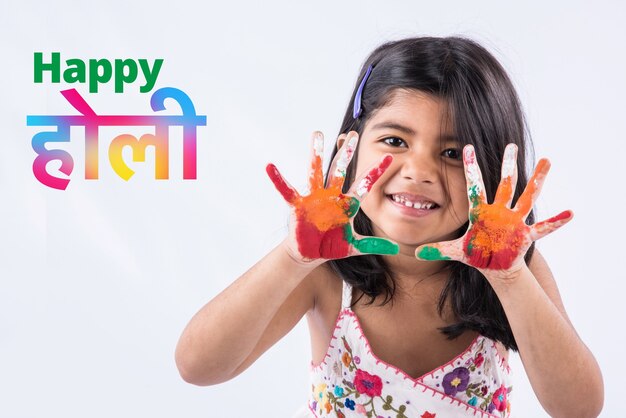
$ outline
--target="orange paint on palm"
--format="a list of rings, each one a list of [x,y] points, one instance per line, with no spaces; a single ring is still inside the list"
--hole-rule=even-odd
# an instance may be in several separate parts
[[[508,269],[520,253],[522,248],[526,243],[526,238],[529,228],[523,221],[521,214],[513,212],[502,206],[488,205],[480,205],[473,210],[476,221],[465,238],[465,251],[472,265],[480,268],[499,269]]]
[[[303,220],[313,225],[321,232],[327,231],[332,228],[344,225],[348,222],[353,209],[354,203],[353,198],[343,195],[338,198],[336,189],[318,189],[312,190],[310,195],[301,198],[301,204],[297,206],[298,218]],[[335,204],[329,204],[332,200]]]
[[[343,194],[342,189],[347,169],[357,145],[358,134],[348,134],[345,145],[340,151],[329,170],[328,187],[324,187],[324,179],[322,167],[324,141],[321,133],[315,132],[312,139],[312,155],[308,180],[309,184],[309,194],[302,196],[291,186],[287,183],[273,164],[268,164],[266,171],[277,189],[295,211],[295,238],[301,255],[306,259],[333,259],[344,258],[351,254],[398,254],[398,245],[383,238],[369,237],[358,238],[354,235],[350,220],[358,211],[360,204],[358,197]],[[387,155],[376,168],[372,169],[360,183],[356,194],[360,199],[368,192],[372,185],[384,172],[391,162],[391,156]]]

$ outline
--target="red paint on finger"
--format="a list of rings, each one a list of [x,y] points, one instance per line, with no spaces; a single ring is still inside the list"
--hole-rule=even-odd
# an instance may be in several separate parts
[[[379,165],[379,166],[371,170],[366,177],[368,181],[369,185],[368,192],[371,188],[372,184],[376,182],[384,173],[391,164],[394,158],[390,155],[386,155],[383,159]]]
[[[475,152],[473,146],[467,144],[464,148],[463,156],[465,164],[467,165],[474,164],[476,161]]]
[[[291,203],[297,199],[297,194],[285,181],[274,164],[268,164],[266,167],[266,171],[271,180],[277,189],[288,203]]]
[[[568,210],[541,222],[536,223],[533,227],[534,232],[533,237],[534,239],[538,239],[554,231],[559,228],[572,219],[573,215],[572,211]]]
[[[543,223],[553,223],[567,219],[571,217],[573,213],[569,210],[567,210],[557,215],[542,222]]]
[[[368,174],[361,180],[356,190],[357,196],[362,197],[366,193],[370,191],[373,185],[384,173],[391,164],[394,158],[390,155],[386,155],[383,159],[380,164],[376,167],[370,170]]]

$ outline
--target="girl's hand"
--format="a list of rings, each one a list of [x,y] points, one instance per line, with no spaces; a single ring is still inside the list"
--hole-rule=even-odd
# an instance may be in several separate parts
[[[524,222],[540,192],[542,185],[551,165],[547,159],[540,160],[524,191],[519,198],[514,208],[510,208],[517,180],[517,145],[509,144],[505,150],[500,181],[493,204],[487,203],[480,169],[476,160],[474,148],[470,145],[465,146],[463,155],[470,207],[469,212],[469,227],[464,236],[456,240],[420,246],[416,250],[417,258],[425,260],[456,260],[477,268],[488,278],[493,277],[507,278],[523,266],[525,255],[532,242],[547,235],[571,220],[574,214],[568,210],[554,217],[530,226]]]
[[[398,245],[386,239],[371,237],[363,237],[353,232],[353,219],[359,208],[360,202],[370,190],[372,186],[391,164],[392,155],[385,155],[381,162],[355,181],[346,195],[342,193],[347,167],[352,158],[358,142],[358,133],[349,132],[330,167],[326,188],[324,184],[322,165],[324,140],[321,132],[314,132],[312,139],[312,158],[309,176],[309,195],[302,196],[291,186],[287,183],[273,164],[268,164],[266,170],[270,178],[283,197],[292,208],[292,218],[289,237],[287,243],[290,253],[302,261],[338,259],[360,254],[398,254]]]

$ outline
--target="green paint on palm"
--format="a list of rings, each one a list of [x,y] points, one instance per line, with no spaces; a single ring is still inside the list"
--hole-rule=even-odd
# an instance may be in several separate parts
[[[439,260],[450,260],[451,257],[443,256],[438,248],[434,247],[427,246],[422,248],[418,254],[418,256],[420,259],[432,261]]]
[[[471,256],[474,245],[473,246],[474,237],[471,237],[466,247],[466,254]]]
[[[354,245],[361,253],[370,254],[395,255],[399,253],[399,249],[398,245],[388,240],[381,238],[371,237],[367,237],[360,240],[356,240]]]
[[[352,225],[348,224],[344,227],[344,232],[346,240],[355,248],[363,254],[395,255],[399,253],[399,246],[391,241],[383,238],[373,237],[366,237],[359,240],[354,237],[351,226]]]
[[[346,215],[350,218],[354,216],[357,212],[360,206],[360,204],[359,200],[353,197],[349,200],[349,201],[348,205],[345,211]]]

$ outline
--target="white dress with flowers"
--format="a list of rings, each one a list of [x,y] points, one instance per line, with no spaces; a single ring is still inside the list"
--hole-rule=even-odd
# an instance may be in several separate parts
[[[356,316],[350,307],[352,295],[352,287],[344,282],[341,311],[338,316],[335,329],[325,359],[318,365],[311,364],[312,387],[308,404],[297,414],[296,418],[305,417],[439,418],[448,417],[509,417],[510,412],[509,393],[511,389],[509,383],[510,371],[505,359],[499,356],[495,342],[489,338],[479,335],[466,350],[444,365],[416,379],[409,376],[401,370],[381,360],[373,353]]]

